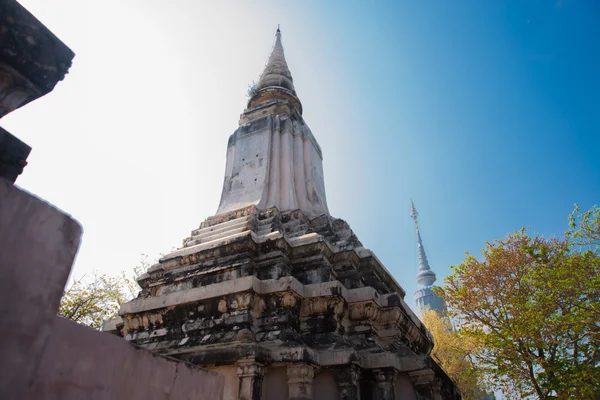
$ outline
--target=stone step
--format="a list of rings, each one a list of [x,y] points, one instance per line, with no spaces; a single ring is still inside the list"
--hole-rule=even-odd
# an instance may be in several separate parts
[[[258,236],[266,235],[267,234],[272,232],[273,230],[271,226],[269,226],[261,229],[256,232]]]
[[[248,228],[247,224],[243,224],[243,225],[218,232],[211,235],[207,235],[200,237],[195,236],[188,242],[187,247],[215,240],[221,238],[229,236],[246,231]]]
[[[208,227],[196,229],[191,232],[191,236],[193,237],[201,235],[206,232],[214,232],[221,231],[229,227],[233,227],[245,222],[248,222],[251,216],[245,216],[239,218]]]
[[[191,240],[196,240],[203,239],[217,235],[225,234],[231,231],[239,231],[240,228],[247,230],[249,225],[249,221],[243,221],[237,224],[225,227],[211,231],[202,232],[198,234],[191,237]]]
[[[271,217],[266,219],[260,220],[258,220],[257,227],[258,225],[259,229],[264,226],[271,225],[273,221],[273,217]]]

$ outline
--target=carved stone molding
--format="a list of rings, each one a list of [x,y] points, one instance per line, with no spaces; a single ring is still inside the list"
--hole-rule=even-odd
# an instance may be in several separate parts
[[[288,400],[308,400],[312,399],[312,383],[314,376],[314,367],[310,365],[302,363],[303,364],[292,364],[287,366],[287,372],[289,392]]]
[[[255,317],[259,317],[263,315],[263,314],[267,309],[267,305],[264,299],[255,295],[255,299],[253,303],[253,313]]]
[[[379,314],[379,308],[372,300],[367,302],[353,303],[349,305],[349,319],[357,321],[363,320],[367,320],[375,321]]]
[[[373,375],[375,380],[377,397],[375,397],[379,400],[395,400],[395,393],[394,384],[396,376],[396,372],[391,369],[377,369],[373,371]]]
[[[262,364],[258,363],[253,359],[246,359],[238,361],[237,375],[240,377],[257,376],[264,376],[264,369]]]
[[[220,313],[223,313],[227,312],[227,301],[224,299],[223,299],[218,302],[217,308]]]
[[[359,383],[361,375],[361,369],[356,365],[350,365],[332,369],[340,394],[340,400],[360,400],[360,388]]]
[[[368,322],[374,329],[376,334],[386,338],[397,337],[417,353],[422,352],[429,352],[433,343],[427,343],[425,333],[412,322],[406,313],[399,307],[381,307],[373,301],[353,302],[348,307],[349,311],[348,315],[351,322],[362,323]]]
[[[298,297],[292,293],[288,292],[285,292],[281,297],[280,303],[283,308],[291,308],[295,307],[297,303]]]
[[[333,309],[335,315],[339,317],[343,316],[345,308],[345,303],[344,299],[336,296],[330,297],[321,297],[305,299],[302,302],[301,308],[301,312],[300,317],[306,317],[315,314],[321,314],[326,312],[331,309]]]
[[[429,368],[413,371],[408,372],[409,377],[415,386],[419,386],[430,385],[433,383],[435,376],[435,372]]]
[[[261,400],[262,382],[264,374],[264,369],[262,364],[258,363],[253,359],[244,359],[238,361],[237,372],[239,379],[239,391],[238,400]]]

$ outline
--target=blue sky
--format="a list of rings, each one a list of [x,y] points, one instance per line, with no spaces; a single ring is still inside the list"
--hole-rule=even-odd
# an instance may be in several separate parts
[[[405,289],[411,307],[417,266],[414,227],[409,216],[411,196],[419,210],[421,230],[431,265],[440,278],[463,259],[466,251],[477,254],[485,243],[523,226],[553,236],[566,230],[567,217],[576,202],[586,209],[600,200],[600,5],[592,1],[540,1],[376,2],[248,2],[142,1],[89,3],[76,0],[22,0],[23,4],[78,54],[67,78],[50,94],[3,119],[2,125],[35,148],[17,184],[51,201],[81,221],[85,234],[73,275],[80,276],[94,269],[111,273],[134,268],[143,252],[152,258],[174,247],[217,208],[223,180],[226,144],[245,106],[247,85],[259,75],[268,56],[277,24],[281,24],[286,55],[304,110],[304,117],[323,149],[326,187],[330,213],[348,221],[364,244],[375,252]]]
[[[410,221],[408,217],[409,197],[413,197],[421,216],[421,229],[432,267],[440,275],[447,273],[447,266],[460,263],[466,250],[477,255],[483,244],[522,226],[550,235],[562,233],[566,227],[566,218],[576,201],[586,208],[600,200],[600,24],[600,6],[595,2],[438,2],[434,8],[427,2],[397,3],[376,9],[357,3],[358,7],[338,7],[327,11],[341,38],[335,41],[340,56],[349,67],[347,82],[352,86],[355,109],[348,113],[362,128],[361,147],[369,150],[369,173],[360,205],[345,212],[360,236],[396,274],[409,293],[415,260]]]

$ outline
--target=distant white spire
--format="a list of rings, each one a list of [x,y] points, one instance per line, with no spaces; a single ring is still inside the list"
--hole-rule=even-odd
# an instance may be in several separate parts
[[[423,310],[424,308],[428,307],[433,310],[442,311],[445,307],[442,299],[433,292],[432,288],[436,280],[436,275],[430,268],[420,233],[418,222],[418,212],[411,198],[411,210],[410,214],[415,224],[416,231],[419,271],[416,277],[417,283],[421,286],[415,293],[415,300],[419,309]]]
[[[414,203],[411,198],[411,211],[410,215],[414,221],[416,229],[417,245],[418,255],[419,271],[417,275],[417,283],[423,286],[431,286],[435,282],[436,278],[435,274],[430,268],[422,241],[419,229],[418,222],[418,213],[415,207]]]

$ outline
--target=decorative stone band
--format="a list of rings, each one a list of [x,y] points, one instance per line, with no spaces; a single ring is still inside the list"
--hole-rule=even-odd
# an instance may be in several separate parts
[[[270,100],[275,99],[287,100],[294,107],[298,110],[299,114],[303,113],[302,105],[298,97],[291,91],[285,88],[272,86],[260,90],[256,92],[250,100],[248,104],[248,109],[252,110],[257,107]]]
[[[238,362],[237,375],[240,377],[245,377],[264,376],[264,369],[262,364],[258,363],[253,359],[247,360],[239,360]]]
[[[293,400],[308,400],[312,399],[312,383],[314,375],[314,366],[304,363],[300,363],[298,364],[292,364],[287,366],[287,372],[289,391],[288,399]]]
[[[239,400],[260,400],[261,397],[262,381],[264,374],[264,370],[263,365],[259,363],[254,359],[243,359],[238,361],[237,374],[239,378]]]
[[[249,308],[251,293],[260,294],[271,294],[281,292],[285,301],[291,305],[301,300],[301,314],[318,313],[330,309],[342,316],[348,306],[350,320],[370,319],[376,327],[375,332],[385,337],[402,333],[406,335],[403,341],[418,353],[428,354],[433,346],[432,337],[417,317],[396,293],[380,294],[371,287],[347,289],[338,281],[325,282],[316,284],[304,285],[292,276],[273,280],[261,280],[253,276],[248,276],[202,287],[167,294],[160,296],[135,299],[122,305],[119,314],[124,320],[123,332],[127,334],[149,324],[153,321],[159,322],[161,313],[152,311],[162,310],[189,303],[209,299],[235,296],[235,301],[219,303],[219,312],[236,311]],[[260,300],[254,305],[256,313],[260,313]]]

